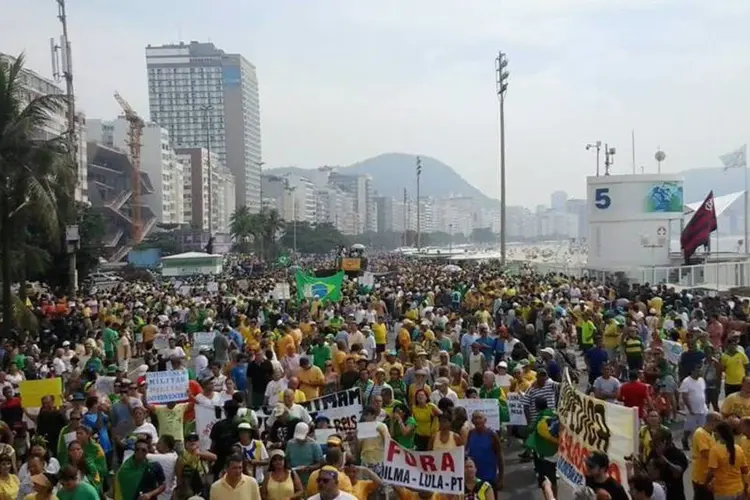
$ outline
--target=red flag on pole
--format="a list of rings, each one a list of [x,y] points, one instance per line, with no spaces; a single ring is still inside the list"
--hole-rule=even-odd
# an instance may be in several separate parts
[[[681,247],[683,251],[685,261],[687,262],[699,246],[707,245],[710,241],[710,234],[717,229],[717,222],[714,204],[713,192],[711,191],[704,201],[684,228],[681,235]]]

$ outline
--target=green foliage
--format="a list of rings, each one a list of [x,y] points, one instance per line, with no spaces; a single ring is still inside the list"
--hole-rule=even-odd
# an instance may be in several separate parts
[[[65,97],[58,95],[45,95],[34,98],[26,105],[26,94],[23,88],[23,55],[12,64],[0,64],[0,180],[0,257],[2,261],[0,268],[3,279],[3,328],[6,336],[15,322],[11,285],[14,278],[24,282],[29,261],[42,267],[48,263],[49,249],[59,248],[64,226],[76,211],[72,206],[72,195],[77,177],[77,167],[68,148],[68,137],[62,136],[50,137],[44,132],[53,114],[61,113],[65,107]],[[43,239],[35,231],[46,234],[46,244],[42,244]],[[32,251],[31,247],[38,247],[41,251]]]
[[[252,213],[247,206],[239,206],[230,217],[230,233],[234,241],[234,250],[241,253],[248,253],[253,252],[265,261],[272,261],[279,255],[278,236],[285,226],[285,222],[280,217],[277,210],[264,208],[258,213]]]
[[[484,228],[474,228],[471,233],[470,240],[474,243],[495,243],[498,239],[498,235],[492,232],[491,228],[488,227]]]
[[[177,254],[181,252],[181,249],[178,243],[177,233],[179,232],[179,229],[174,228],[172,229],[151,231],[143,240],[140,244],[135,247],[136,250],[144,250],[153,248],[157,248],[161,250],[161,255],[165,256]]]
[[[331,223],[314,224],[298,221],[296,224],[296,248],[298,253],[307,254],[320,254],[327,253],[342,245],[348,246],[351,242]],[[286,226],[286,231],[280,240],[280,244],[284,247],[293,250],[295,246],[295,222],[289,222]]]

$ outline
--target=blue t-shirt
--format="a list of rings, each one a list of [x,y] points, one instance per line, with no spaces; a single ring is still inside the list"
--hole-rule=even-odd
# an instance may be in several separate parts
[[[292,439],[287,442],[285,451],[288,463],[291,468],[302,466],[307,466],[315,464],[323,460],[323,454],[320,445],[312,441],[307,440],[303,441]],[[309,477],[309,473],[299,473],[302,484],[306,484]]]
[[[244,344],[244,339],[240,333],[237,330],[231,329],[228,335],[229,337],[239,349],[241,351],[242,351]]]
[[[480,336],[475,342],[481,346],[481,350],[485,357],[489,366],[494,361],[495,343],[495,339],[488,337],[490,336],[484,337]]]
[[[230,372],[231,379],[233,380],[238,391],[245,391],[247,388],[247,363],[242,363],[233,367]]]
[[[601,371],[602,367],[608,360],[608,356],[605,349],[599,347],[595,347],[585,351],[585,356],[589,364],[590,376],[595,378],[601,376]]]
[[[96,414],[86,413],[82,418],[82,423],[94,430],[97,435],[99,443],[105,453],[110,453],[113,449],[112,443],[109,436],[108,429],[108,421],[109,419],[107,415],[102,413]],[[101,420],[101,428],[97,428],[97,424],[100,418]]]

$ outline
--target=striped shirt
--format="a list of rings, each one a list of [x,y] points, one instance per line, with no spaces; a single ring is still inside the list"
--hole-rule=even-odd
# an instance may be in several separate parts
[[[528,389],[524,395],[523,400],[524,407],[529,410],[530,419],[529,423],[533,423],[536,419],[537,415],[537,411],[535,401],[540,397],[546,400],[548,408],[553,410],[556,409],[559,392],[559,388],[560,384],[548,378],[545,385],[541,387],[539,387],[535,384]]]

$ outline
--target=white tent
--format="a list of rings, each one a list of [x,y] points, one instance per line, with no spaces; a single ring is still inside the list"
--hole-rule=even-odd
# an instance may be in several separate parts
[[[714,208],[717,217],[721,216],[723,212],[744,195],[745,191],[740,191],[738,192],[732,193],[714,198]],[[686,204],[684,208],[684,214],[691,214],[698,210],[702,204],[704,200]]]

